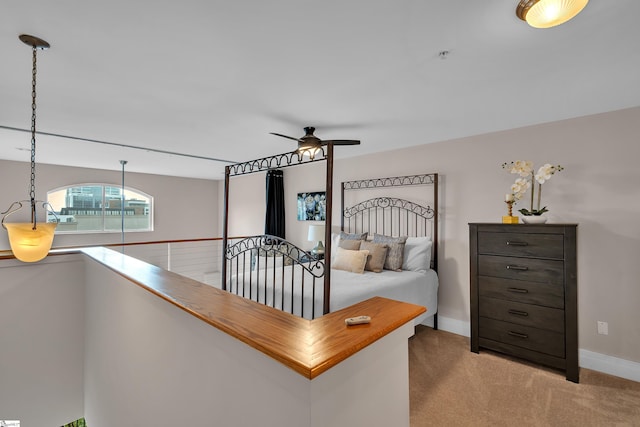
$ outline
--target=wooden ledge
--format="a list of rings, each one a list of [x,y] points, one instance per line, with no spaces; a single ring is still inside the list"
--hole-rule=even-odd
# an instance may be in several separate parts
[[[425,312],[425,307],[378,297],[370,299],[310,321],[252,301],[108,249],[100,247],[93,247],[78,250],[94,260],[145,289],[280,362],[307,378],[312,379]],[[368,314],[372,319],[370,324],[347,327],[344,322],[345,318]]]

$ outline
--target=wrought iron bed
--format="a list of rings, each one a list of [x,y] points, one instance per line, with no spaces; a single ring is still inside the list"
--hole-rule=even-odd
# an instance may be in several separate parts
[[[359,180],[341,182],[341,202],[342,208],[341,231],[359,234],[366,232],[370,237],[376,234],[396,236],[427,237],[431,239],[430,269],[438,273],[438,234],[439,230],[438,221],[438,174],[434,173]],[[401,198],[392,197],[387,195],[379,196],[377,192],[386,192],[389,187],[414,187],[425,186],[431,190],[411,195],[420,199],[420,203]],[[355,190],[365,190],[373,196],[350,206],[345,199],[346,194]],[[433,312],[433,327],[437,330],[437,307],[428,307],[429,312]]]
[[[294,152],[227,166],[225,176],[225,206],[224,210],[222,284],[223,289],[243,297],[307,318],[316,318],[332,310],[331,287],[332,232],[331,234],[333,191],[333,146],[329,143],[312,157],[306,157]],[[228,238],[230,177],[263,171],[276,167],[280,168],[305,164],[326,161],[326,202],[325,253],[323,260],[281,238],[269,235],[250,236],[232,241]],[[360,232],[431,237],[432,243],[431,268],[437,272],[438,202],[438,174],[418,175],[342,182],[341,197],[342,213],[340,229],[346,232]],[[426,206],[403,199],[386,196],[374,197],[345,208],[345,193],[351,190],[377,190],[382,188],[418,185],[431,187],[433,191],[427,192],[431,205]],[[434,328],[438,318],[434,316]]]

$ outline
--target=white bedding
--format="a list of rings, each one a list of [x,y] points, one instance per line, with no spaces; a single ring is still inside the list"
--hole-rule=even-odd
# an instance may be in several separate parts
[[[427,307],[427,313],[417,319],[416,324],[437,313],[438,276],[432,269],[425,272],[404,271],[398,272],[386,270],[380,273],[368,272],[360,274],[333,269],[331,279],[330,311],[335,311],[375,296],[380,296]],[[300,265],[259,271],[259,277],[256,271],[249,275],[231,277],[232,292],[291,313],[291,293],[293,288],[293,313],[308,319],[322,316],[324,277],[315,279],[315,291],[313,291],[313,276]],[[302,310],[299,296],[304,293],[304,311]],[[314,307],[312,312],[312,296],[315,292]],[[245,293],[235,291],[238,285]],[[284,296],[280,288],[284,283]],[[276,285],[274,290],[274,280]]]
[[[423,306],[427,307],[427,315],[420,318],[432,317],[437,311],[437,301],[438,279],[436,272],[430,269],[425,272],[403,271],[399,272],[386,270],[380,273],[367,272],[359,274],[338,270],[332,270],[331,284],[330,311],[335,311],[354,304],[374,296],[378,296]]]

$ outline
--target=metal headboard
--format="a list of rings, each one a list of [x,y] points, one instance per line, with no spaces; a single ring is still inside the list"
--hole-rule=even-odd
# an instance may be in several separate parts
[[[417,237],[428,236],[432,238],[432,269],[437,272],[438,262],[438,173],[427,174],[382,178],[348,181],[342,182],[341,195],[342,214],[341,221],[341,230],[354,233],[369,232],[390,235],[405,235]],[[431,186],[433,206],[423,206],[404,199],[389,197],[377,197],[366,200],[349,207],[345,207],[345,191],[391,187],[412,186],[418,185]]]

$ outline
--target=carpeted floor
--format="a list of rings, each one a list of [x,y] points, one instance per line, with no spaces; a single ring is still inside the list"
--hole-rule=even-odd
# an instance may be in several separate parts
[[[640,383],[627,380],[585,369],[580,370],[580,385],[565,380],[563,372],[545,368],[482,349],[479,355],[469,351],[469,338],[420,326],[409,342],[410,362],[410,387],[411,427],[437,426],[640,426]]]

